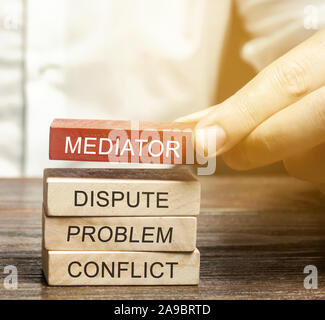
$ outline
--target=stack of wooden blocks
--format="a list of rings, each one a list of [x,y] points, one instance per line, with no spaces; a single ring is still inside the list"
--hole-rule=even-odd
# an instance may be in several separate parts
[[[189,170],[180,168],[170,169],[44,169],[43,232],[43,270],[49,285],[194,285],[199,284],[200,254],[196,248],[197,218],[200,208],[200,184]],[[51,144],[54,139],[51,132]]]

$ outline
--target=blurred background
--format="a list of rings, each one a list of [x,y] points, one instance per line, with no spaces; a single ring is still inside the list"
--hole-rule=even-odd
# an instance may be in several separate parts
[[[135,120],[172,121],[179,117],[219,103],[234,93],[252,78],[258,71],[324,26],[325,18],[325,0],[116,0],[1,0],[0,5],[0,177],[41,176],[44,167],[77,167],[106,166],[102,164],[52,161],[48,161],[48,141],[49,127],[53,118],[129,119]],[[283,172],[283,166],[279,163],[268,167],[250,171],[250,173]],[[235,173],[218,160],[216,173]]]

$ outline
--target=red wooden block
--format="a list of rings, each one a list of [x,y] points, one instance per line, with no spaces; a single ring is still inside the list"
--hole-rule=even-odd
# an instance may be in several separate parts
[[[55,160],[91,161],[114,162],[150,163],[165,164],[194,164],[196,163],[192,141],[192,132],[194,124],[170,122],[115,121],[105,120],[56,119],[52,123],[50,129],[50,143],[49,158]]]

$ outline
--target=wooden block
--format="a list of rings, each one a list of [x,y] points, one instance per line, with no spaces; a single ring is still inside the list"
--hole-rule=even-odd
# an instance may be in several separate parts
[[[120,252],[98,251],[48,251],[44,249],[43,254],[43,268],[45,276],[49,285],[67,286],[82,285],[195,285],[199,283],[200,256],[198,249],[190,253],[158,252]]]
[[[55,250],[112,251],[172,251],[179,252],[194,251],[196,246],[196,218],[192,217],[82,217],[46,217],[43,213],[43,239],[44,247],[48,250]]]
[[[199,214],[200,206],[200,182],[186,169],[179,168],[175,169],[44,169],[44,203],[47,215],[52,216],[175,216],[191,216]]]
[[[175,164],[197,164],[192,141],[192,132],[195,124],[189,123],[161,122],[119,121],[103,120],[67,119],[55,119],[52,123],[50,129],[50,141],[49,158],[55,160],[93,161],[116,162]]]

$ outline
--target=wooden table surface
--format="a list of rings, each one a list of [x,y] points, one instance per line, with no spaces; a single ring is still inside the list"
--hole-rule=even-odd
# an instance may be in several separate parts
[[[271,298],[302,299],[325,298],[325,197],[308,184],[285,176],[220,176],[202,178],[202,208],[198,223],[198,247],[201,252],[201,281],[199,286],[142,287],[50,287],[45,284],[41,268],[41,220],[42,186],[41,180],[15,179],[0,179],[0,299],[7,299],[152,299],[252,299]],[[4,276],[3,269],[7,265],[15,265],[18,269],[18,290],[6,290],[3,285]],[[318,270],[318,290],[305,290],[303,283],[305,275],[303,271],[306,265],[315,265]]]

